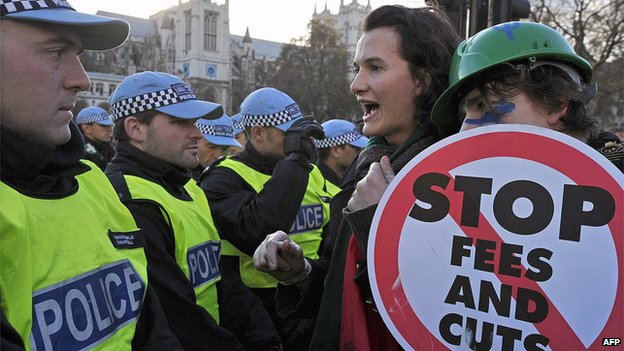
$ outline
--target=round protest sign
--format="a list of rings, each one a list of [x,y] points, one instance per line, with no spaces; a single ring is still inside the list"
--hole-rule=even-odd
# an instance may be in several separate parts
[[[374,217],[368,244],[369,277],[376,305],[390,331],[405,350],[568,350],[603,349],[604,342],[619,341],[624,335],[624,176],[620,170],[589,146],[564,134],[532,126],[499,125],[483,127],[460,133],[439,142],[422,152],[399,172],[383,196]]]

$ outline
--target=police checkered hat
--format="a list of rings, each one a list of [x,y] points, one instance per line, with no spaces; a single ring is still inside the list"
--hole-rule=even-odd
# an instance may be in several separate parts
[[[198,119],[195,123],[196,127],[200,130],[206,140],[213,144],[221,146],[233,146],[243,148],[235,138],[234,130],[231,119],[227,114],[223,114],[220,118],[212,120],[202,119]]]
[[[295,120],[302,117],[302,115],[299,107],[293,99],[282,91],[270,87],[266,87],[257,90],[248,95],[241,104],[242,124],[245,126],[250,126],[259,125],[265,127],[271,126],[279,129],[285,132],[295,121]]]
[[[75,11],[67,1],[63,0],[0,0],[0,19],[20,20],[49,23],[68,27],[78,36],[84,49],[95,50],[103,50],[115,48],[123,43],[129,35],[129,24],[125,21],[120,19],[82,13]]]
[[[234,131],[234,135],[238,135],[240,133],[244,131],[245,127],[242,123],[242,114],[238,113],[232,116],[231,115],[231,119]]]
[[[181,119],[195,119],[200,118],[213,119],[218,118],[224,113],[221,105],[210,102],[198,100],[189,87],[177,76],[159,72],[144,71],[125,78],[116,89],[109,99],[111,105],[113,122],[144,111],[154,110]]]
[[[102,108],[98,107],[88,107],[81,110],[78,114],[76,118],[76,124],[82,124],[95,123],[106,126],[110,126],[114,124],[113,123],[108,112]]]
[[[367,144],[369,139],[362,135],[354,124],[348,121],[339,119],[333,119],[325,122],[322,125],[325,135],[325,139],[321,139],[315,140],[315,146],[319,149],[348,144],[360,149],[365,147]]]

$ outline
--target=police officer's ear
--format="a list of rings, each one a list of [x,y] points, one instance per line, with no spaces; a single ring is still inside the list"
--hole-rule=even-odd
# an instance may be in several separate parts
[[[127,116],[123,121],[125,130],[131,143],[142,143],[146,139],[147,133],[147,125],[140,123],[136,117],[132,116]]]
[[[342,153],[343,153],[346,146],[346,144],[342,144],[344,145],[332,146],[330,149],[330,156],[335,159],[341,158],[340,157]]]
[[[262,127],[258,125],[255,125],[250,128],[250,137],[255,140],[261,141],[265,139],[266,139],[267,132],[266,128]]]

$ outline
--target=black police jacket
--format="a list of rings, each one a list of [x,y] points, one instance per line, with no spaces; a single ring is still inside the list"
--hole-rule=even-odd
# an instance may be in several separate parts
[[[268,314],[257,297],[250,292],[237,275],[229,274],[221,267],[221,279],[217,284],[220,320],[220,326],[205,309],[195,303],[195,295],[191,283],[175,261],[175,237],[172,229],[163,215],[158,204],[151,202],[132,201],[124,203],[133,215],[139,227],[147,233],[146,253],[148,260],[148,277],[150,284],[154,286],[172,329],[187,350],[244,350],[268,350],[277,349],[281,342]],[[115,155],[105,171],[115,187],[119,180],[115,178],[122,174],[134,175],[160,184],[172,195],[180,199],[191,199],[183,187],[191,179],[189,170],[177,168],[138,149],[126,142],[118,142]]]

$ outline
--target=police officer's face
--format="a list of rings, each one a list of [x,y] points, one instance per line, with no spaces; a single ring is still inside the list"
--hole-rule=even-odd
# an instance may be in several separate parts
[[[358,154],[361,149],[355,147],[349,144],[343,144],[345,145],[338,146],[339,150],[338,157],[337,161],[340,167],[345,170],[350,166],[353,161],[358,155]]]
[[[91,139],[98,142],[106,143],[111,142],[112,138],[112,126],[105,125],[101,125],[97,123],[92,123],[87,126],[83,128],[85,135],[86,136]]]
[[[266,156],[277,159],[281,159],[285,157],[284,148],[284,142],[285,132],[282,131],[274,127],[262,127],[266,133],[265,136],[263,145],[263,154]]]
[[[216,145],[208,141],[204,138],[199,139],[199,148],[197,156],[200,166],[204,168],[209,166],[221,157],[226,155],[229,148],[229,146]]]
[[[165,114],[157,114],[146,128],[145,138],[140,142],[140,146],[143,151],[168,163],[174,166],[188,169],[192,169],[198,165],[197,152],[198,154],[198,142],[202,135],[195,125],[193,119],[180,119],[169,116]]]
[[[244,149],[244,147],[247,141],[248,140],[247,135],[245,132],[241,132],[237,134],[236,134],[235,138],[241,145]]]
[[[34,140],[54,145],[62,145],[69,141],[71,134],[68,126],[73,116],[71,111],[76,101],[77,92],[88,89],[90,82],[81,64],[78,56],[81,51],[81,44],[77,36],[62,26],[42,24],[32,22],[3,19],[0,23],[1,29],[0,52],[0,113],[2,126]]]

